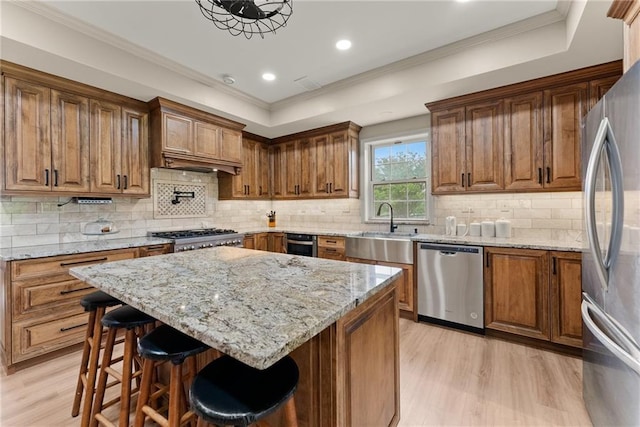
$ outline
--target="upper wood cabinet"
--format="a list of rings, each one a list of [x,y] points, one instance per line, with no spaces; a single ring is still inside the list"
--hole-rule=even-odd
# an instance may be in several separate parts
[[[96,193],[136,195],[149,194],[150,188],[149,180],[148,113],[119,105],[115,103],[104,101],[91,100],[91,131],[90,135],[91,169],[91,192]]]
[[[358,197],[358,135],[360,127],[350,122],[316,129],[275,139],[270,150],[273,177],[273,197],[278,199],[295,198],[327,198]]]
[[[5,77],[5,125],[5,189],[25,191],[89,192],[89,101],[86,97],[51,89],[43,85],[13,78]]]
[[[606,16],[618,19],[624,20],[623,41],[624,39],[624,55],[623,60],[625,73],[634,63],[640,59],[640,18],[637,17],[640,15],[640,0],[614,0]]]
[[[153,167],[179,168],[210,171],[214,169],[236,174],[242,165],[243,152],[241,130],[245,125],[158,97],[148,103],[151,110],[151,163]]]
[[[242,138],[242,162],[243,166],[239,174],[235,175],[231,175],[227,173],[218,173],[219,193],[219,199],[269,199],[271,192],[269,176],[269,148],[267,139],[259,136],[247,133],[243,133]]]
[[[581,133],[582,119],[592,105],[614,84],[621,74],[621,61],[614,62],[427,104],[431,112],[432,134],[432,189],[434,194],[448,194],[472,191],[486,192],[517,191],[572,191],[581,189]]]
[[[110,195],[125,194],[137,196],[149,196],[148,115],[146,104],[135,100],[75,82],[3,61],[2,65],[4,100],[3,104],[5,129],[4,154],[3,192],[10,194],[19,194],[23,192],[46,194],[56,192],[79,196],[86,195]]]
[[[542,91],[535,92],[506,98],[504,102],[504,123],[505,129],[504,152],[505,159],[504,168],[505,190],[530,190],[543,188],[543,143],[542,138],[543,130],[542,109],[543,95]]]

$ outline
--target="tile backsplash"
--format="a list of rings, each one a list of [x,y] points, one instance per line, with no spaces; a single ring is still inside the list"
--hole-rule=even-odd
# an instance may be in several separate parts
[[[353,199],[278,201],[218,201],[217,175],[162,169],[151,169],[152,188],[156,188],[156,182],[170,182],[180,186],[206,187],[206,210],[201,216],[185,218],[154,218],[154,197],[143,199],[121,197],[113,199],[113,204],[95,205],[62,204],[70,199],[66,197],[40,197],[0,196],[0,247],[14,247],[61,243],[100,239],[144,236],[149,231],[203,227],[235,228],[241,232],[266,227],[267,221],[266,213],[271,210],[277,211],[277,227],[323,230],[386,230],[386,225],[361,223],[361,200]],[[456,215],[459,223],[467,221],[467,211],[471,209],[471,220],[507,218],[512,224],[513,237],[531,237],[553,239],[573,239],[579,237],[582,229],[582,201],[580,192],[560,192],[556,193],[491,194],[443,196],[434,197],[434,221],[432,226],[417,226],[419,232],[441,234],[444,230],[445,216]],[[86,236],[81,233],[85,224],[101,218],[112,221],[121,232],[108,236]],[[400,230],[409,231],[415,229],[414,225],[400,225]]]

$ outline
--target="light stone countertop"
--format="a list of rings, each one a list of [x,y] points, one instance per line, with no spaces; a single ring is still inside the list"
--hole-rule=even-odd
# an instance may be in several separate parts
[[[230,247],[213,248],[72,268],[70,274],[153,316],[159,320],[251,366],[261,369],[268,367],[333,323],[355,307],[393,281],[402,271],[397,268],[351,263]]]
[[[139,237],[135,238],[111,239],[98,239],[89,241],[35,246],[6,248],[0,249],[0,260],[5,261],[11,261],[65,255],[120,249],[171,243],[171,240],[157,238],[145,237]]]
[[[489,246],[528,249],[551,250],[577,252],[582,252],[588,242],[573,239],[569,240],[560,240],[525,238],[498,238],[462,236],[450,236],[438,234],[413,234],[409,237],[406,233],[398,232],[404,238],[419,242],[440,243],[463,245]],[[245,233],[276,232],[308,234],[347,237],[360,235],[363,231],[337,231],[317,230],[291,227],[291,228],[286,227],[268,228],[264,228],[241,231]]]

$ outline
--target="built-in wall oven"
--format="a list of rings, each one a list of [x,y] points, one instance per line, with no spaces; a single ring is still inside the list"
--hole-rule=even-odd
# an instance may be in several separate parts
[[[317,257],[317,235],[303,234],[286,233],[286,246],[288,254],[306,256]]]

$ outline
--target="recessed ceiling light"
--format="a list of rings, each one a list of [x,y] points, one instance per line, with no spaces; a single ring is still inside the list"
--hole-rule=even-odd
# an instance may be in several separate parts
[[[267,81],[272,81],[276,79],[276,76],[272,73],[264,73],[262,76],[263,79]]]
[[[346,50],[350,49],[351,45],[352,45],[351,41],[344,39],[343,40],[339,40],[336,44],[336,48],[340,50]]]
[[[235,78],[231,77],[233,76],[226,74],[222,77],[223,82],[228,85],[231,85],[235,83]]]

